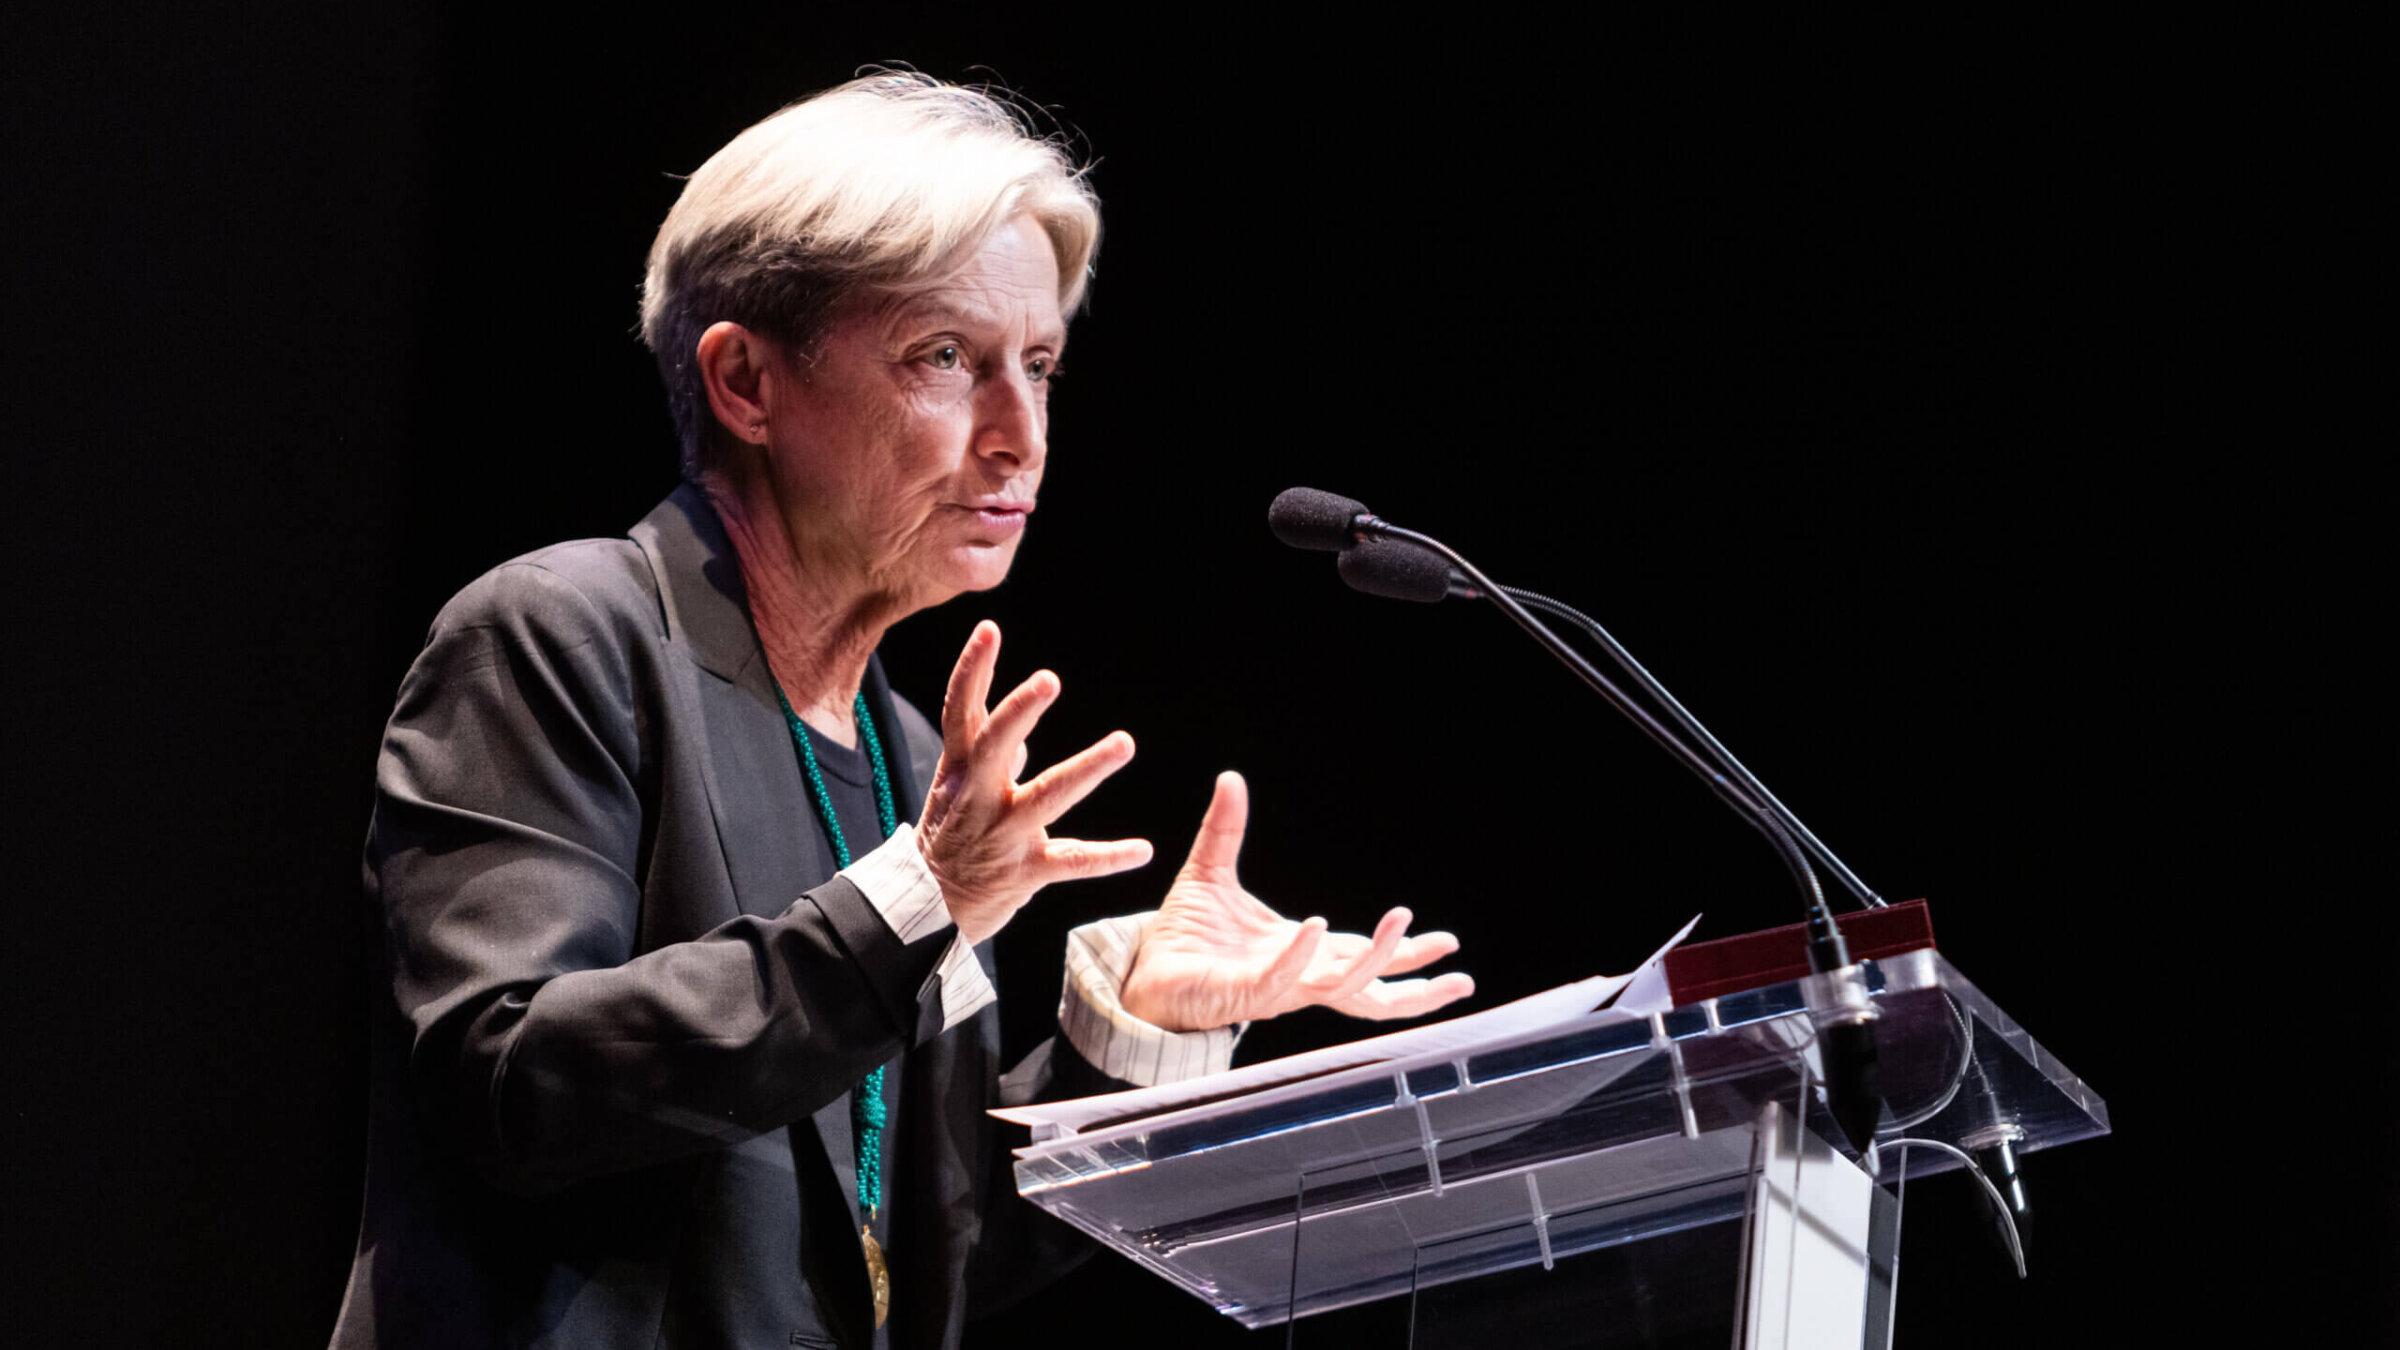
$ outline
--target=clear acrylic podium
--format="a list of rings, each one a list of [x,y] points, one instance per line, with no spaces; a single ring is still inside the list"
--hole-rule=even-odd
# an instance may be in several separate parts
[[[1252,1108],[1237,1100],[1095,1127],[1020,1149],[1015,1175],[1022,1195],[1252,1329],[1301,1320],[1276,1339],[1311,1346],[1309,1315],[1391,1297],[1411,1300],[1398,1344],[1433,1345],[1886,1347],[1890,1338],[1905,1180],[1962,1166],[1961,1154],[2005,1142],[2020,1154],[2107,1133],[2106,1105],[1930,947],[1859,964],[1874,1005],[1885,1114],[1868,1158],[1850,1158],[1819,1099],[1809,998],[1827,996],[1820,976],[1744,990],[1634,1021],[1604,1011],[1534,1035],[1493,1041],[1452,1057],[1403,1059],[1330,1073],[1299,1096]]]

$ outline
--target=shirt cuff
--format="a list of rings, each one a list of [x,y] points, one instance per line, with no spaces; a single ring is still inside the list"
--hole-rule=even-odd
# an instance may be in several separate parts
[[[1101,920],[1072,929],[1067,938],[1065,980],[1058,1017],[1062,1031],[1087,1061],[1107,1076],[1145,1087],[1229,1070],[1234,1049],[1248,1023],[1198,1032],[1171,1032],[1140,1019],[1123,1009],[1120,991],[1156,913],[1144,913]]]
[[[939,888],[913,838],[913,824],[903,822],[889,839],[842,871],[842,875],[853,883],[901,942],[908,945],[954,927]],[[937,967],[944,1032],[995,1001],[995,992],[971,945],[955,932]]]

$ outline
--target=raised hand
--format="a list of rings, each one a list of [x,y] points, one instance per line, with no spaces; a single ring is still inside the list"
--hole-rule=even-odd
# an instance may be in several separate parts
[[[1131,736],[1118,731],[1026,782],[1018,782],[1026,763],[1026,737],[1060,691],[1059,678],[1040,670],[986,710],[1001,634],[987,620],[975,627],[950,678],[942,712],[943,751],[917,830],[917,843],[957,927],[971,943],[995,934],[1041,887],[1057,881],[1104,875],[1143,865],[1153,854],[1148,840],[1098,842],[1050,837],[1046,828],[1127,762],[1135,752]]]
[[[1242,888],[1235,873],[1247,815],[1247,787],[1238,773],[1221,774],[1191,852],[1151,925],[1121,992],[1121,1004],[1133,1015],[1171,1032],[1209,1029],[1322,1004],[1358,1018],[1399,1018],[1420,1015],[1473,993],[1473,979],[1462,972],[1392,981],[1379,977],[1416,970],[1457,950],[1458,940],[1446,931],[1409,936],[1410,910],[1395,907],[1382,917],[1371,936],[1328,932],[1324,919],[1287,920]]]

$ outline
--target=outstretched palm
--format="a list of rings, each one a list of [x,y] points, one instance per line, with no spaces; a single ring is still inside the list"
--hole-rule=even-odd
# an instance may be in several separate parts
[[[1122,990],[1122,1004],[1133,1015],[1172,1032],[1209,1029],[1321,1004],[1361,1018],[1403,1018],[1430,1011],[1474,992],[1472,977],[1456,971],[1431,979],[1384,980],[1382,974],[1414,971],[1457,950],[1458,940],[1446,931],[1409,936],[1410,911],[1395,907],[1381,918],[1372,936],[1329,932],[1321,917],[1297,922],[1283,917],[1246,891],[1235,876],[1247,815],[1247,787],[1237,773],[1221,774],[1192,850],[1149,929]]]

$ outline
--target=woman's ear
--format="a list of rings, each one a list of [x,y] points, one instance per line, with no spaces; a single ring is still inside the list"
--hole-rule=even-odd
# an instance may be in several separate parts
[[[776,360],[776,350],[771,341],[755,331],[727,320],[712,324],[699,338],[696,350],[698,366],[713,415],[737,443],[764,445],[768,438],[768,390]]]

